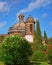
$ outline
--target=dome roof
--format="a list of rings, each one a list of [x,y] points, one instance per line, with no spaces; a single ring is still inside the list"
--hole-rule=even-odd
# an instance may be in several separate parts
[[[13,25],[14,27],[21,26],[25,26],[25,23],[24,22],[21,22],[17,23]]]
[[[26,21],[26,23],[35,23],[34,19],[32,18],[34,17],[29,16]]]

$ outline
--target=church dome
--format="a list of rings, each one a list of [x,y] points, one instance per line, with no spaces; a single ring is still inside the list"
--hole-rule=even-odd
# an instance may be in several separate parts
[[[34,19],[32,18],[34,17],[29,16],[26,21],[26,23],[35,23]]]

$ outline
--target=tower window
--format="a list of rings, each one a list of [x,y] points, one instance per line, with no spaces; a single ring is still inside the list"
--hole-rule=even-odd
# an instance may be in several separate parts
[[[30,32],[32,32],[32,24],[30,24]]]

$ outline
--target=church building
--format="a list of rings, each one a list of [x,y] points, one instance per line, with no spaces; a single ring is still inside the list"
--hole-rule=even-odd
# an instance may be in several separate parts
[[[29,16],[24,23],[24,16],[21,12],[18,17],[19,19],[19,21],[11,27],[9,28],[8,35],[10,35],[14,34],[12,35],[16,34],[21,36],[27,40],[27,41],[32,42],[33,42],[34,36],[34,32],[35,22],[33,18],[34,17]]]

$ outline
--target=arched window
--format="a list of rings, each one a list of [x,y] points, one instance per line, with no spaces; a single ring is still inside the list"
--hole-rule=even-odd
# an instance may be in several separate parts
[[[32,24],[30,24],[30,31],[32,34]]]

